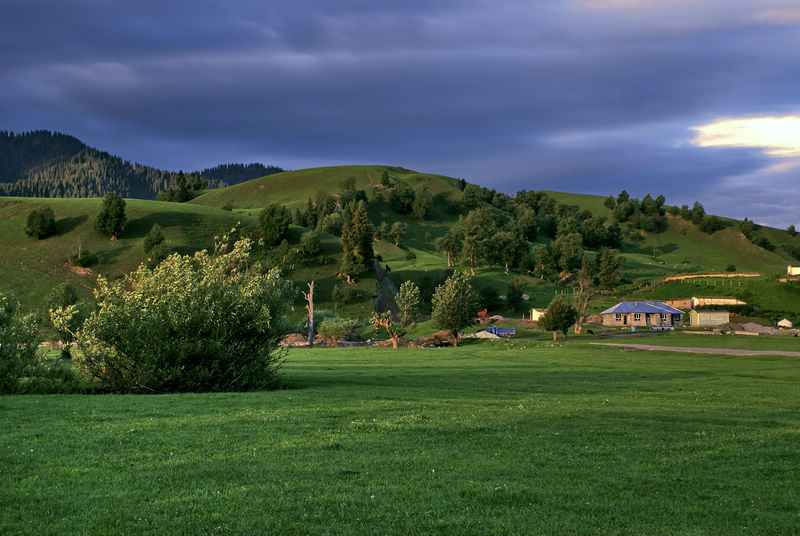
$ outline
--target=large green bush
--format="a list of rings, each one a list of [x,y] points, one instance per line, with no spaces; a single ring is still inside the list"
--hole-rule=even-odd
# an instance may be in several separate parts
[[[33,238],[40,239],[46,238],[54,233],[56,226],[54,213],[52,209],[48,207],[40,211],[32,210],[27,217],[25,231],[28,236]]]
[[[277,269],[263,275],[248,265],[251,240],[242,238],[232,248],[218,244],[213,254],[202,250],[193,256],[171,255],[152,270],[142,265],[123,281],[108,281],[100,276],[96,292],[97,312],[90,315],[76,337],[83,354],[74,356],[75,365],[88,380],[103,382],[114,390],[122,392],[244,391],[274,387],[277,382],[277,370],[283,358],[278,344],[285,332],[283,315],[291,301],[291,285],[280,278]],[[53,311],[57,321],[64,322],[74,311],[73,307]]]
[[[32,316],[21,314],[18,304],[12,299],[0,292],[0,393],[12,393],[20,391],[20,383],[23,378],[29,376],[36,364],[37,333],[38,329],[35,321]]]

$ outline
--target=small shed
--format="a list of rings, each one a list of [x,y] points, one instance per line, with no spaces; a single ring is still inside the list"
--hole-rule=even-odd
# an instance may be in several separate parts
[[[792,276],[800,276],[800,265],[788,265],[787,270],[787,275]]]
[[[690,326],[718,326],[730,322],[730,314],[728,311],[720,310],[693,310],[689,312]]]
[[[777,323],[778,327],[788,328],[792,328],[793,327],[793,323],[789,320],[785,318],[784,318]]]
[[[543,316],[546,311],[546,309],[540,308],[531,308],[530,313],[530,320],[533,321],[539,321],[539,319]]]

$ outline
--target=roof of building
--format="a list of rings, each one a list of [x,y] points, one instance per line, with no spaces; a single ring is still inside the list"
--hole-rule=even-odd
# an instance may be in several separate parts
[[[729,314],[729,311],[725,310],[693,310],[697,313],[722,313]]]
[[[670,306],[662,302],[649,302],[647,301],[637,302],[623,301],[599,314],[622,313],[642,313],[655,314],[659,313],[678,314],[683,314],[683,311]]]

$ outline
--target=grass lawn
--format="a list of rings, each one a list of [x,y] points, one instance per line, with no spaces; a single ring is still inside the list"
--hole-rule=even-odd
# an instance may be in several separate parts
[[[262,393],[141,396],[8,396],[0,398],[1,534],[258,534],[273,533],[354,534],[796,534],[800,525],[800,449],[800,369],[797,358],[701,356],[658,352],[628,352],[572,341],[564,345],[532,341],[463,344],[459,349],[395,350],[380,348],[292,350],[283,371],[291,389]]]

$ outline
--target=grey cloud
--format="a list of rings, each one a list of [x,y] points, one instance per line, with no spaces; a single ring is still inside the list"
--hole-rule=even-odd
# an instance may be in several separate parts
[[[137,161],[165,167],[190,169],[225,161],[254,158],[292,167],[350,162],[401,164],[516,188],[529,180],[557,189],[601,193],[631,190],[645,178],[658,178],[668,199],[689,195],[688,186],[702,184],[710,197],[726,178],[768,165],[764,156],[750,151],[717,151],[688,147],[689,127],[720,116],[794,111],[800,76],[792,67],[799,39],[795,27],[760,23],[751,12],[709,1],[690,24],[668,24],[647,12],[595,12],[562,3],[429,2],[377,3],[373,1],[265,3],[227,3],[206,0],[187,9],[180,3],[14,2],[0,26],[0,46],[15,51],[0,68],[0,129],[51,128],[77,135],[88,143]],[[571,136],[585,141],[580,143],[553,143]]]

